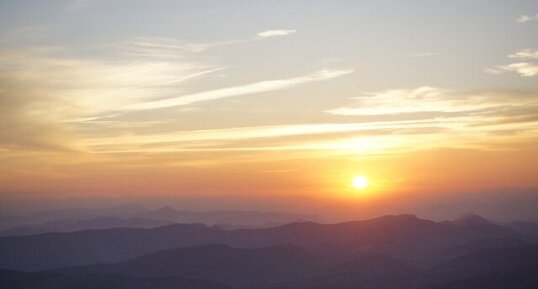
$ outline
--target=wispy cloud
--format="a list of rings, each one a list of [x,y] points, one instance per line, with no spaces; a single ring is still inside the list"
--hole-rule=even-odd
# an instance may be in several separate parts
[[[530,62],[526,62],[521,62],[513,63],[506,65],[499,65],[492,67],[486,68],[484,71],[489,74],[499,75],[505,72],[513,72],[517,73],[523,77],[530,77],[538,75],[538,63]],[[538,50],[528,49],[524,49],[512,54],[508,55],[509,58],[524,59],[538,59]]]
[[[88,139],[87,144],[93,151],[103,153],[140,152],[156,153],[177,152],[240,152],[273,151],[325,151],[332,153],[348,153],[352,151],[386,154],[396,151],[441,147],[469,147],[483,145],[486,138],[492,146],[496,141],[506,141],[506,133],[510,131],[510,139],[525,138],[538,132],[538,120],[535,116],[538,109],[537,93],[531,92],[507,91],[459,91],[425,86],[412,89],[394,89],[365,94],[353,99],[356,103],[352,106],[339,108],[327,111],[335,116],[333,122],[234,127],[227,128],[169,131],[161,133],[137,134],[128,133],[97,136]]]
[[[511,100],[483,95],[458,94],[452,91],[431,87],[425,86],[413,89],[405,89],[389,90],[372,93],[368,93],[356,98],[358,105],[350,107],[344,107],[328,110],[327,112],[332,114],[349,116],[354,115],[382,115],[429,112],[456,113],[478,111],[503,107],[508,104],[512,105]]]
[[[261,38],[276,37],[283,36],[287,36],[297,32],[296,31],[295,29],[283,30],[285,29],[278,29],[276,30],[269,30],[257,33],[257,36]]]
[[[522,15],[516,19],[516,22],[520,23],[524,23],[529,22],[538,21],[538,14],[534,15]]]
[[[271,80],[262,81],[239,86],[235,86],[221,89],[207,91],[170,98],[154,101],[144,102],[124,107],[123,110],[128,111],[147,110],[186,105],[225,98],[259,93],[287,89],[299,85],[313,82],[329,80],[349,74],[354,71],[350,69],[344,69],[340,70],[321,70],[311,74],[303,76],[285,79]]]
[[[533,63],[525,62],[520,62],[518,63],[514,63],[507,65],[500,65],[492,68],[488,68],[484,71],[489,74],[501,74],[504,72],[515,72],[524,77],[530,77],[538,75],[538,65]]]
[[[429,120],[415,120],[411,121],[403,121],[352,123],[322,123],[245,127],[238,127],[218,129],[180,131],[163,134],[154,134],[142,136],[127,135],[99,138],[93,138],[86,144],[97,152],[105,153],[137,150],[141,152],[190,151],[234,151],[297,150],[314,150],[343,149],[342,138],[356,137],[359,132],[365,136],[372,135],[378,138],[386,134],[396,135],[395,130],[402,129],[402,134],[414,134],[409,129],[425,128],[424,134],[428,134],[433,122]],[[256,143],[256,139],[263,140]],[[301,139],[306,136],[310,137]]]
[[[492,119],[499,123],[514,123],[522,121],[536,122],[537,118],[529,117],[538,112],[538,100],[535,93],[527,94],[514,91],[467,92],[463,91],[456,91],[425,86],[413,89],[398,89],[381,91],[373,93],[367,93],[359,97],[353,98],[355,105],[328,110],[326,112],[331,114],[343,116],[375,116],[386,117],[390,115],[404,117],[408,115],[414,115],[419,118],[444,121],[459,119],[472,119],[473,126],[483,125],[489,123],[493,123]]]
[[[136,57],[120,57],[111,61],[105,58],[66,57],[62,48],[48,48],[42,49],[23,49],[16,51],[0,51],[0,67],[10,67],[0,70],[0,95],[1,107],[6,110],[1,113],[2,132],[0,136],[0,147],[20,148],[29,147],[54,148],[80,148],[75,142],[75,138],[70,123],[86,119],[90,116],[103,114],[120,107],[156,98],[175,95],[181,91],[181,84],[189,80],[222,70],[222,68],[205,65],[193,60],[186,55],[180,59]]]
[[[115,47],[126,53],[136,56],[163,57],[173,57],[184,56],[185,53],[200,53],[212,48],[248,42],[255,39],[245,39],[203,43],[186,43],[177,39],[161,37],[135,37]]]
[[[526,49],[518,51],[516,53],[512,54],[509,55],[510,58],[529,59],[538,59],[538,50],[529,49]]]
[[[186,43],[177,39],[162,37],[135,37],[119,45],[115,46],[124,52],[134,56],[157,57],[176,57],[184,54],[185,53],[198,53],[213,49],[220,47],[251,42],[265,38],[282,36],[286,36],[295,33],[297,30],[270,30],[258,33],[256,38],[251,38],[235,39],[222,41],[199,43]]]

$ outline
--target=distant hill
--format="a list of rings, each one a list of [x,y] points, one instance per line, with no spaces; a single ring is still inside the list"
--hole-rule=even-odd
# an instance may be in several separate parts
[[[31,225],[19,226],[0,232],[0,236],[22,236],[40,234],[52,232],[70,232],[86,230],[91,230],[115,228],[153,228],[171,224],[174,222],[160,220],[137,218],[102,217],[97,217],[78,221],[74,220],[55,220]]]
[[[470,275],[492,271],[499,272],[510,272],[516,270],[530,268],[536,268],[538,273],[538,245],[531,246],[526,246],[510,248],[496,248],[476,251],[460,257],[455,258],[436,267],[436,271],[456,273],[464,275]]]
[[[292,244],[308,249],[316,249],[321,247],[336,248],[351,257],[355,254],[370,253],[385,254],[404,260],[416,260],[424,258],[435,258],[454,246],[463,245],[481,239],[519,239],[518,235],[508,228],[455,226],[421,219],[411,215],[399,215],[382,217],[374,219],[336,224],[320,224],[312,222],[296,223],[264,229],[243,229],[229,231],[200,224],[177,224],[151,229],[118,229],[92,230],[68,233],[51,233],[39,235],[0,238],[0,267],[11,269],[27,271],[109,262],[117,262],[126,260],[159,250],[176,247],[209,244],[225,244],[237,247],[260,247],[278,244]]]
[[[459,217],[452,221],[450,222],[453,224],[459,226],[487,226],[494,225],[494,223],[481,216],[472,213],[468,213]]]
[[[524,237],[527,240],[531,242],[537,242],[538,244],[538,223],[532,222],[516,221],[508,224],[507,226]]]
[[[526,247],[508,248],[500,248],[477,251],[454,259],[446,262],[434,268],[430,279],[435,279],[439,284],[427,287],[427,289],[473,289],[477,288],[498,289],[512,288],[523,289],[529,289],[538,288],[538,246],[524,246]],[[439,279],[444,279],[444,282],[439,282]]]
[[[257,211],[226,210],[206,211],[178,210],[168,206],[144,212],[137,215],[138,217],[142,218],[172,221],[176,223],[202,223],[208,225],[218,225],[254,227],[264,227],[273,226],[302,221],[315,220],[316,216],[310,215]]]
[[[153,278],[174,277],[201,279],[225,284],[237,289],[320,289],[327,288],[350,289],[358,288],[365,289],[389,288],[393,289],[474,288],[534,288],[538,281],[538,246],[527,246],[515,248],[499,248],[477,251],[449,260],[431,268],[418,268],[388,256],[374,254],[357,257],[352,261],[340,262],[323,257],[314,250],[306,250],[290,245],[284,245],[261,248],[235,248],[224,245],[206,245],[160,251],[127,261],[111,264],[101,264],[57,269],[50,272],[59,273],[63,276],[116,276],[120,274],[125,276]]]
[[[147,209],[138,205],[124,205],[107,209],[74,209],[54,210],[38,213],[30,216],[4,219],[0,219],[0,236],[17,236],[56,232],[69,232],[92,229],[103,229],[119,227],[134,228],[151,228],[174,223],[203,223],[207,225],[217,225],[227,229],[268,227],[306,220],[316,220],[315,216],[298,214],[254,211],[227,210],[219,211],[202,211],[178,210],[168,206],[157,209]]]
[[[273,282],[304,278],[323,268],[325,264],[320,258],[316,257],[302,249],[291,245],[282,245],[260,248],[235,248],[225,245],[204,245],[198,246],[165,250],[153,253],[127,261],[113,264],[101,264],[52,270],[59,273],[80,275],[89,274],[119,274],[131,276],[156,277],[171,277],[169,276],[208,280],[231,285],[235,288],[247,288]]]
[[[59,274],[43,273],[30,273],[4,270],[0,270],[0,289],[230,289],[230,287],[212,282],[199,280],[169,277],[163,278],[154,278],[128,277],[120,275],[99,275],[71,276]]]
[[[327,268],[325,271],[321,272],[316,276],[289,281],[265,285],[259,288],[270,289],[320,289],[327,288],[350,289],[360,288],[364,289],[373,288],[390,288],[394,289],[401,288],[412,288],[420,274],[420,271],[400,261],[387,256],[379,255],[371,255],[359,258],[352,261]]]
[[[509,289],[513,288],[522,289],[534,289],[538,288],[538,272],[534,269],[529,269],[524,271],[501,272],[503,273],[494,272],[473,276],[462,279],[449,282],[444,284],[421,289],[479,289],[483,288],[490,289]]]

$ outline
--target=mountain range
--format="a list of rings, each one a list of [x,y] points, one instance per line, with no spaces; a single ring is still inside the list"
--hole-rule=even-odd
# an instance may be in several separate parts
[[[313,222],[299,222],[267,228],[241,229],[229,229],[201,224],[175,224],[152,228],[119,228],[5,237],[0,238],[0,265],[2,278],[0,288],[68,288],[72,289],[95,288],[193,288],[280,289],[362,288],[429,289],[463,288],[538,288],[538,247],[534,241],[533,223],[500,225],[475,215],[468,215],[453,221],[436,222],[411,215],[390,215],[372,219],[333,224],[324,224]],[[497,287],[512,282],[516,287]]]
[[[211,226],[215,225],[226,229],[265,227],[269,227],[298,221],[315,220],[316,216],[310,215],[256,211],[227,210],[217,211],[202,211],[180,210],[167,206],[155,209],[148,209],[139,205],[134,204],[113,207],[106,209],[84,209],[78,208],[46,211],[27,216],[22,216],[6,218],[0,218],[0,236],[19,236],[55,232],[70,232],[93,229],[102,229],[122,227],[127,228],[152,228],[175,223],[203,223]]]

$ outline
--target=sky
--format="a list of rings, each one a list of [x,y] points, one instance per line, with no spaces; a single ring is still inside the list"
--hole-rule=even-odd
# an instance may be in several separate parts
[[[235,207],[311,211],[331,215],[345,211],[347,216],[367,216],[395,211],[446,212],[443,216],[476,209],[471,204],[487,202],[481,209],[492,214],[503,211],[503,218],[538,218],[531,212],[538,203],[538,1],[479,0],[331,1],[316,0],[270,1],[194,1],[88,0],[14,1],[0,0],[0,201],[7,205],[17,201],[58,203],[67,200],[176,200],[179,205],[202,199],[200,209]],[[354,189],[352,179],[363,175],[368,181],[367,188]]]

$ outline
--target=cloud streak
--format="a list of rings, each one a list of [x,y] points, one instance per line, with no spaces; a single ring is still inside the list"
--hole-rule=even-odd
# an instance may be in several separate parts
[[[523,50],[517,51],[516,53],[509,55],[510,58],[527,59],[538,59],[538,50],[529,49],[525,49]]]
[[[321,70],[311,74],[303,76],[285,79],[271,80],[262,81],[244,85],[190,94],[177,97],[154,101],[145,102],[131,105],[123,108],[124,111],[131,111],[148,110],[187,105],[196,103],[250,94],[254,94],[291,88],[300,85],[313,82],[324,81],[340,77],[352,73],[352,69],[343,69],[339,70]]]
[[[382,154],[437,147],[474,147],[483,146],[486,139],[489,146],[504,142],[527,138],[537,133],[538,118],[535,117],[538,107],[537,94],[532,92],[525,93],[513,91],[465,92],[424,86],[413,89],[395,89],[369,93],[353,99],[358,102],[355,106],[343,107],[326,111],[335,116],[331,122],[252,126],[209,129],[170,131],[163,133],[136,134],[128,133],[96,136],[88,140],[87,146],[99,153],[145,152],[150,153],[183,152],[245,152],[268,151],[313,151],[337,154],[344,154],[356,151],[363,153]]]
[[[257,36],[261,38],[278,37],[292,35],[290,34],[296,33],[296,30],[294,29],[285,30],[283,29],[278,29],[276,30],[269,30],[257,33]]]
[[[14,51],[0,51],[0,67],[9,69],[0,69],[0,93],[2,133],[0,135],[0,147],[8,147],[12,149],[27,148],[82,149],[77,143],[71,123],[81,121],[91,116],[109,113],[116,108],[163,96],[177,94],[182,84],[189,80],[222,70],[221,68],[204,65],[187,57],[180,59],[133,57],[122,57],[109,62],[106,58],[82,58],[62,56],[63,50],[59,48],[34,49]]]
[[[499,65],[485,69],[484,72],[490,74],[497,75],[501,74],[505,72],[514,72],[518,74],[523,77],[532,77],[538,75],[538,64],[533,62],[525,61],[527,62],[518,62],[505,65]],[[508,55],[509,58],[522,59],[526,59],[531,60],[538,59],[538,50],[528,49],[524,49],[512,54]]]
[[[425,112],[457,113],[479,111],[497,108],[512,104],[511,100],[485,95],[469,95],[467,94],[459,95],[452,91],[431,87],[426,86],[413,89],[401,89],[389,90],[372,93],[368,93],[354,99],[358,100],[358,106],[354,107],[342,107],[325,111],[331,114],[346,116],[386,115]]]
[[[517,62],[519,63],[514,63],[506,65],[500,65],[493,68],[487,68],[485,71],[486,73],[491,74],[498,75],[504,72],[514,72],[518,74],[523,77],[532,77],[538,75],[538,65],[533,63],[525,62]]]
[[[538,14],[534,15],[522,15],[516,19],[517,24],[518,23],[522,23],[533,22],[538,21]]]
[[[133,56],[168,58],[176,58],[180,56],[184,56],[185,53],[199,53],[207,51],[207,50],[230,45],[246,43],[266,38],[287,36],[297,32],[295,30],[270,30],[257,33],[256,38],[237,39],[233,40],[221,41],[202,43],[186,43],[174,38],[156,37],[136,37],[125,42],[121,45],[116,46],[116,48],[123,50],[123,53],[127,53]]]

